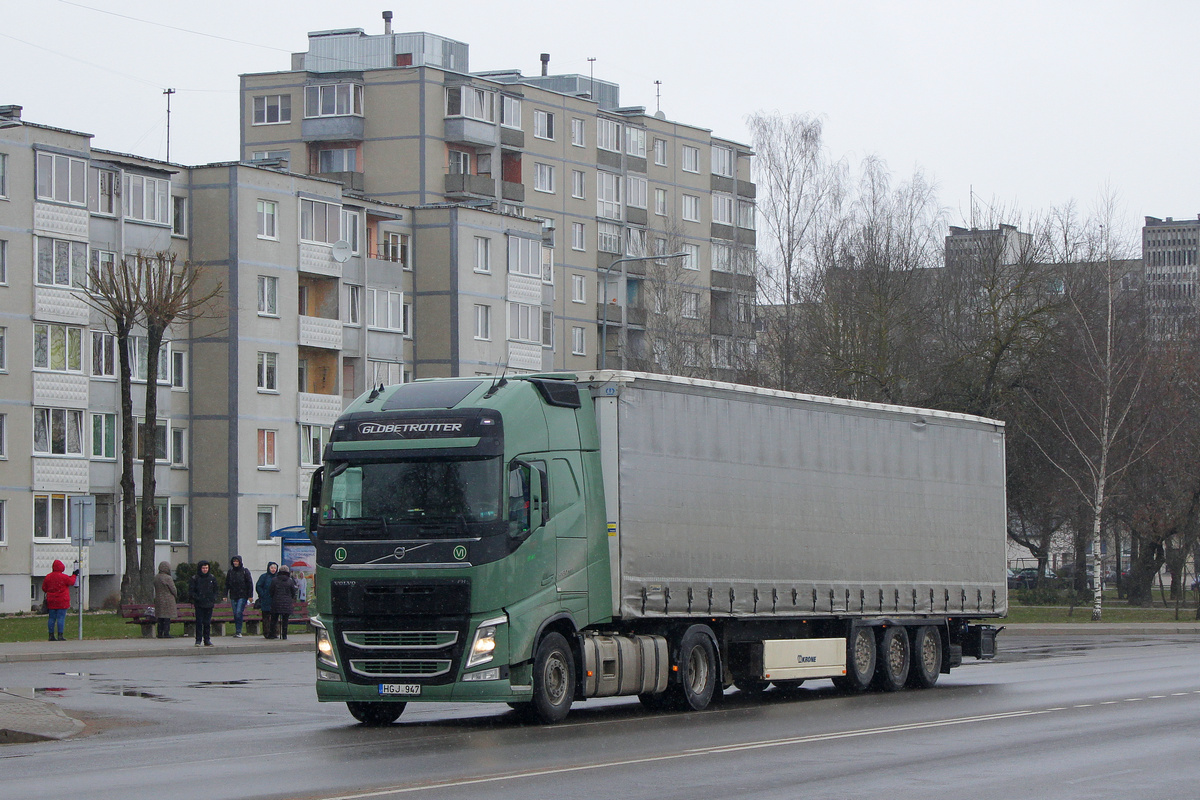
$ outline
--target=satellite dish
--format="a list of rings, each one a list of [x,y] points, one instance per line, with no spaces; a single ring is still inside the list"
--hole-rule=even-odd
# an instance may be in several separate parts
[[[352,252],[349,242],[345,240],[338,240],[332,246],[332,256],[334,260],[340,263],[346,262],[350,257]]]

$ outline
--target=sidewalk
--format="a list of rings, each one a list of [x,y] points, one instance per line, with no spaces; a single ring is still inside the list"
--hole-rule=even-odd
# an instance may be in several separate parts
[[[162,657],[283,652],[315,652],[313,633],[290,634],[288,641],[266,640],[260,636],[232,637],[216,637],[212,648],[196,648],[191,637],[179,637],[168,640],[148,639],[42,641],[0,644],[0,663],[48,661],[71,661],[115,658]],[[69,717],[53,703],[22,694],[20,690],[0,687],[0,744],[45,741],[68,738],[81,732],[84,724]],[[1127,623],[1029,624],[1004,625],[1007,635],[1107,635],[1114,636],[1196,635],[1200,634],[1200,621],[1181,621],[1176,623],[1131,624]]]
[[[230,637],[214,637],[212,647],[196,648],[191,637],[177,637],[167,640],[149,639],[89,640],[68,639],[62,642],[37,641],[33,642],[0,643],[0,664],[18,662],[82,661],[99,659],[190,656],[290,652],[315,652],[314,635],[310,633],[291,633],[287,641],[267,640],[260,636]],[[31,690],[0,686],[0,745],[65,739],[81,732],[85,724],[68,716],[53,703],[34,697]]]

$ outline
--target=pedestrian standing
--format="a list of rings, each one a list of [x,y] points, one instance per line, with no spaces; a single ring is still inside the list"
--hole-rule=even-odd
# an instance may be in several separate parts
[[[256,583],[257,604],[262,614],[264,638],[269,639],[275,639],[277,635],[276,622],[271,600],[271,584],[278,569],[276,562],[270,561],[267,566],[267,571],[261,574]]]
[[[216,579],[210,572],[210,563],[206,560],[202,560],[197,563],[198,570],[189,583],[189,589],[195,611],[196,621],[195,646],[212,646],[211,637],[211,623],[213,612],[219,593],[219,588]]]
[[[155,614],[157,621],[157,638],[171,638],[170,631],[171,620],[177,615],[177,600],[178,590],[172,577],[170,564],[165,560],[159,563],[157,573],[153,581],[155,605]]]
[[[49,641],[65,641],[64,631],[66,612],[70,605],[70,587],[75,585],[79,570],[77,569],[69,576],[65,574],[65,564],[59,560],[53,560],[51,573],[44,577],[41,587],[45,596],[48,613],[48,623]]]
[[[253,594],[254,586],[250,571],[244,567],[240,555],[234,555],[231,560],[230,570],[226,576],[226,591],[232,610],[235,627],[235,638],[242,638],[242,633],[245,609]]]
[[[278,571],[271,583],[271,593],[272,609],[279,626],[279,639],[287,640],[289,618],[294,608],[294,602],[298,594],[299,587],[297,582],[291,576],[289,567],[285,564],[280,566]]]

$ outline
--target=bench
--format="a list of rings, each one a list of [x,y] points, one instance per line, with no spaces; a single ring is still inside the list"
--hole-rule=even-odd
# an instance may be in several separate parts
[[[127,624],[140,625],[143,638],[155,637],[157,618],[147,613],[152,607],[146,604],[123,604],[120,608],[120,615],[127,619]],[[235,629],[232,608],[227,600],[214,605],[212,621],[212,634],[218,636],[227,636],[227,627]],[[178,603],[176,616],[172,618],[171,625],[182,624],[184,637],[195,635],[195,609],[192,603]],[[248,604],[243,615],[243,631],[251,635],[258,635],[263,620],[261,611]],[[306,602],[297,601],[289,621],[289,628],[294,625],[302,625],[308,628],[308,610]]]

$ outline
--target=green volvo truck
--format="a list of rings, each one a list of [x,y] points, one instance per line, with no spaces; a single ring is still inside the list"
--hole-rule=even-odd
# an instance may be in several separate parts
[[[561,721],[575,702],[599,697],[636,695],[646,707],[702,710],[731,687],[752,693],[826,677],[848,692],[929,687],[966,657],[991,658],[998,628],[982,621],[1006,614],[1004,428],[998,421],[932,410],[896,407],[643,373],[600,371],[591,373],[433,379],[374,389],[351,404],[337,421],[311,487],[307,530],[316,547],[317,697],[324,702],[345,702],[354,718],[368,724],[394,723],[409,702],[507,702],[544,723]]]

